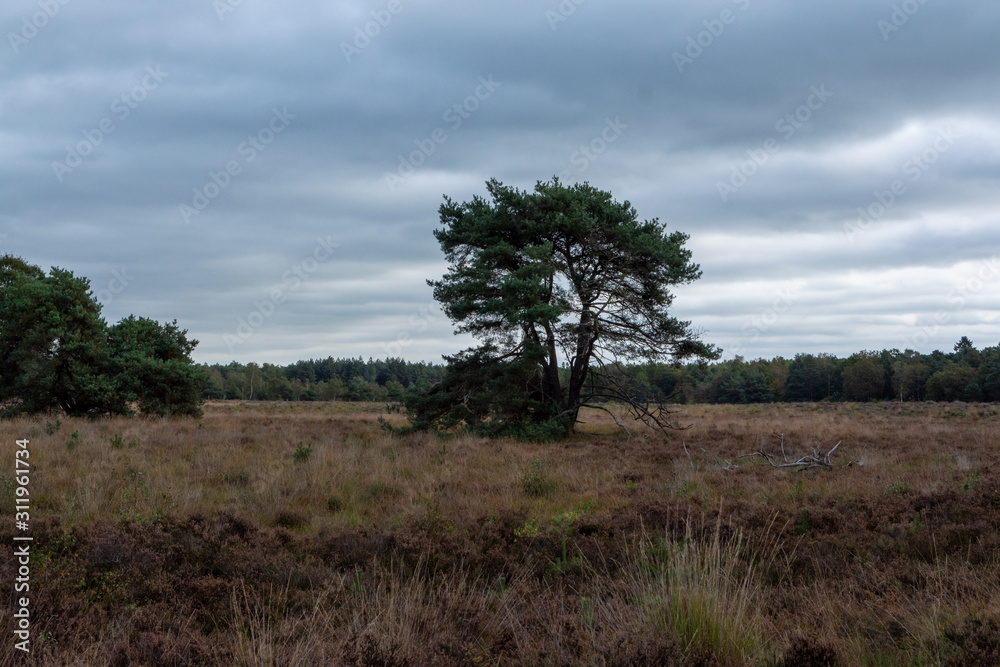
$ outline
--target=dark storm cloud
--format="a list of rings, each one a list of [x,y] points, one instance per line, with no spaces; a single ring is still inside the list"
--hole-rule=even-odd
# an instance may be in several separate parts
[[[426,317],[433,300],[425,281],[446,269],[432,235],[442,194],[467,201],[492,177],[525,188],[557,174],[569,182],[588,180],[689,235],[704,278],[676,290],[678,314],[706,330],[706,339],[748,356],[827,350],[838,353],[915,341],[925,350],[947,346],[966,331],[984,332],[995,319],[997,278],[959,304],[948,294],[1000,251],[996,201],[1000,145],[997,31],[1000,9],[995,3],[929,0],[823,3],[728,0],[682,3],[557,1],[276,3],[257,0],[194,0],[175,2],[15,0],[0,8],[0,250],[89,276],[110,320],[133,313],[179,321],[201,340],[197,359],[288,362],[304,356],[401,354],[428,361],[470,343],[454,337],[445,316]],[[308,263],[323,240],[338,244],[326,260]],[[948,317],[925,339],[917,336],[945,307]],[[792,288],[795,301],[770,314],[782,290]]]

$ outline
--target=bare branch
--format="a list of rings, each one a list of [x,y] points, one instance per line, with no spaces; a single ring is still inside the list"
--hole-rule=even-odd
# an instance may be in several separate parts
[[[782,463],[776,463],[776,456],[765,451],[766,439],[762,439],[762,445],[759,451],[743,455],[737,458],[752,458],[760,457],[770,466],[776,468],[797,468],[801,470],[816,468],[832,469],[836,466],[832,464],[831,455],[842,444],[841,440],[829,450],[825,452],[815,446],[812,453],[790,461],[787,456],[783,444],[783,436],[782,434],[780,447],[781,449]],[[863,466],[861,461],[852,460],[840,467],[849,467],[855,464]]]
[[[686,444],[682,439],[682,445],[686,454],[688,458],[692,469],[695,469],[694,463],[686,446]]]

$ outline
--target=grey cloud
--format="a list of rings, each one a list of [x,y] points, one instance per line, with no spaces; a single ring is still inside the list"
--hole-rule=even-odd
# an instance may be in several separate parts
[[[733,344],[761,301],[748,300],[743,285],[757,281],[802,283],[803,301],[755,341],[762,354],[852,350],[898,344],[935,299],[923,284],[882,290],[838,279],[858,273],[877,286],[903,271],[947,275],[1000,250],[995,211],[1000,162],[998,6],[970,0],[923,3],[895,27],[892,2],[852,0],[835,4],[746,1],[617,4],[588,0],[563,17],[558,2],[407,3],[347,62],[342,48],[388,7],[386,2],[240,3],[220,19],[211,2],[68,2],[15,53],[7,36],[40,9],[37,2],[18,0],[0,8],[0,235],[0,250],[90,276],[95,291],[105,290],[114,270],[127,266],[136,278],[105,307],[108,319],[137,314],[180,321],[200,338],[199,361],[289,361],[308,356],[379,354],[431,295],[423,279],[439,277],[444,263],[432,234],[443,194],[461,201],[482,193],[490,176],[524,188],[558,173],[605,188],[649,217],[688,232],[705,277],[695,285],[678,287],[676,308],[714,342]],[[235,354],[220,341],[308,252],[316,238],[331,235],[342,245]],[[414,334],[405,354],[430,361],[465,346],[444,318]],[[966,133],[914,181],[903,165],[949,123],[965,124]],[[981,332],[994,304],[968,301],[928,343],[944,347],[959,327]],[[772,137],[778,149],[724,202],[717,186]],[[241,168],[189,225],[179,212],[233,160]],[[61,182],[53,167],[107,118],[115,126]],[[448,135],[393,192],[385,179],[439,127]],[[843,231],[897,179],[907,188],[851,242]],[[251,162],[239,147],[265,129],[276,107],[296,116]],[[489,76],[502,84],[455,128],[444,115]],[[119,101],[142,82],[151,66],[170,74],[123,118]],[[591,160],[580,157],[610,117],[629,126]],[[803,121],[794,118],[817,86],[834,94]],[[690,38],[703,42],[700,53],[679,72],[674,53],[686,53]]]

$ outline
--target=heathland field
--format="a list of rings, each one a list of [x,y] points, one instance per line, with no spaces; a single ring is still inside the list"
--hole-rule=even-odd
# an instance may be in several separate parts
[[[782,665],[997,665],[1000,640],[1000,408],[986,404],[891,403],[684,407],[678,418],[691,428],[664,436],[637,426],[626,436],[605,414],[594,412],[570,441],[546,444],[388,432],[378,417],[400,426],[405,418],[371,403],[217,403],[206,404],[204,419],[125,419],[21,418],[0,423],[0,448],[8,471],[0,475],[4,646],[0,664],[75,665]],[[10,556],[15,535],[30,535],[31,657],[12,648],[18,565]],[[25,533],[15,526],[15,440],[30,438],[30,528]],[[763,451],[781,461],[827,452],[840,441],[828,468],[781,468],[742,455]]]

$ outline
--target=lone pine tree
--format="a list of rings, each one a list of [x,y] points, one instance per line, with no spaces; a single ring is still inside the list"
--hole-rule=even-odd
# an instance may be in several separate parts
[[[533,192],[519,191],[492,179],[486,184],[491,201],[478,196],[459,204],[447,197],[439,210],[442,227],[434,232],[450,265],[442,280],[428,282],[459,333],[471,333],[483,344],[447,358],[445,378],[430,391],[410,399],[408,406],[414,427],[447,430],[463,424],[481,432],[558,438],[572,431],[583,406],[603,408],[608,400],[624,401],[635,417],[662,428],[670,427],[662,401],[654,405],[629,380],[624,364],[638,360],[656,361],[719,357],[716,347],[701,342],[688,323],[668,314],[673,300],[669,287],[694,281],[702,274],[684,245],[689,236],[677,231],[669,232],[656,219],[639,222],[635,208],[586,183],[567,186],[556,180],[537,183]]]

